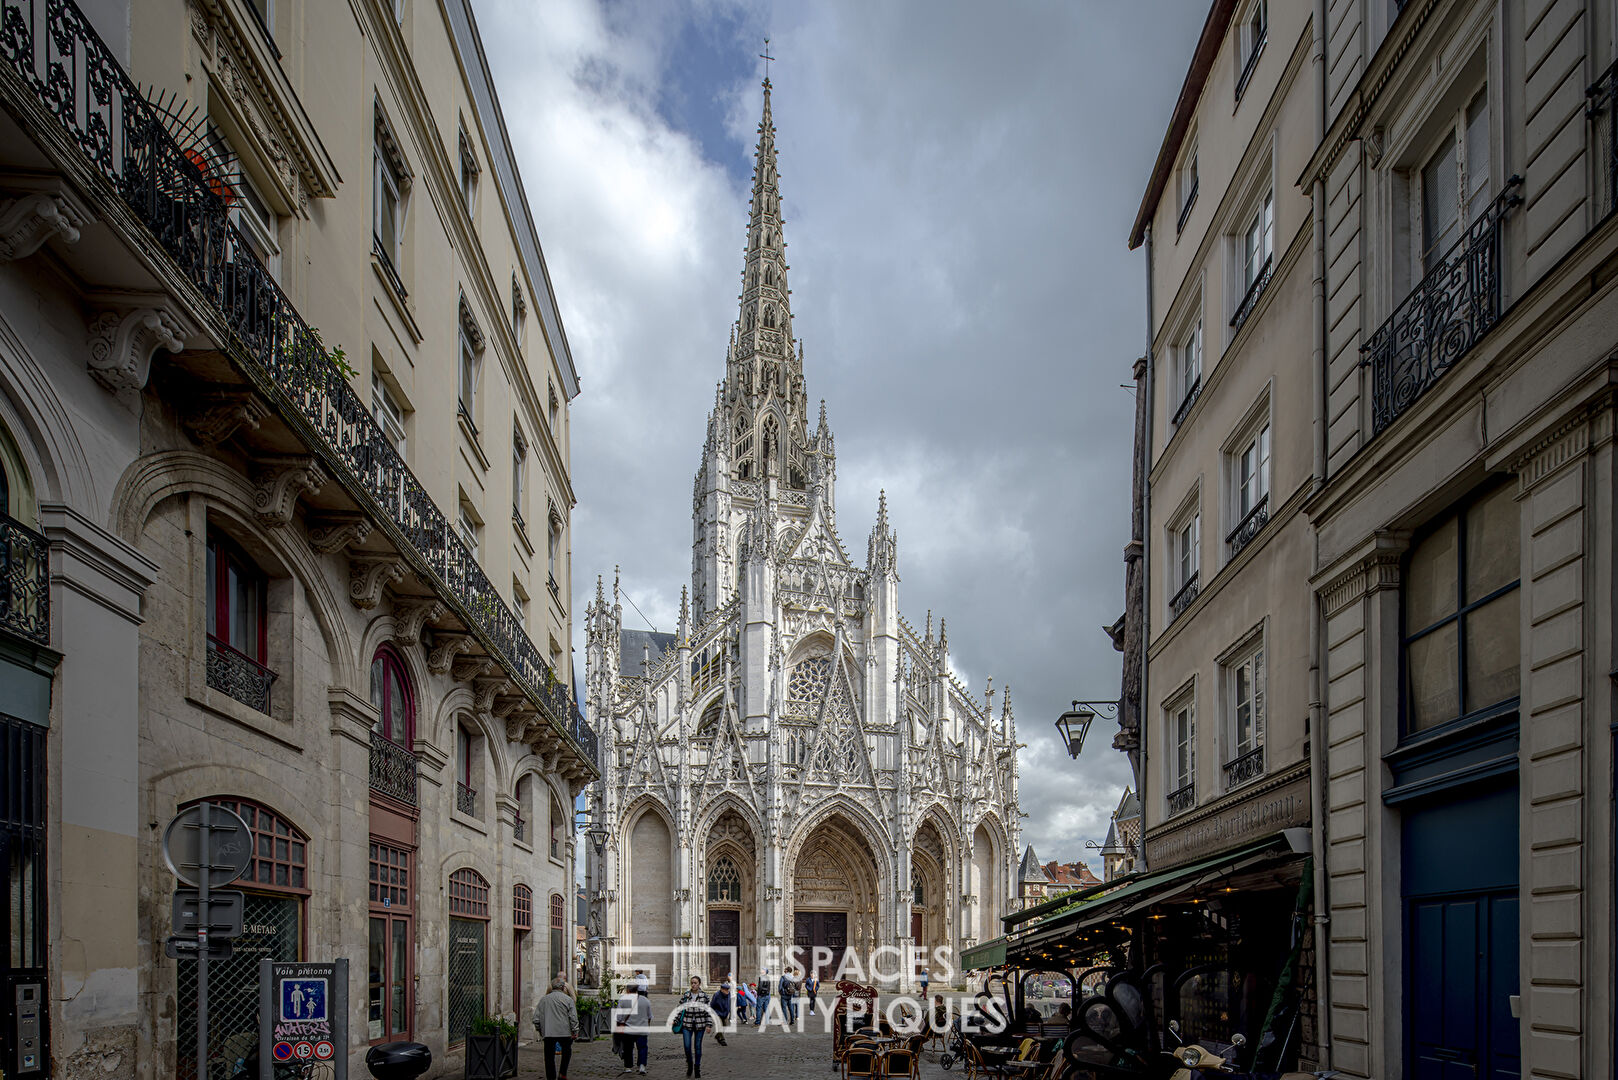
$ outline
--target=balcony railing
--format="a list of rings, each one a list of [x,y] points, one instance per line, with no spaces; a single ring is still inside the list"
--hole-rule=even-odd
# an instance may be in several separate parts
[[[1199,592],[1199,572],[1194,572],[1176,593],[1170,602],[1170,623],[1179,618],[1195,600]]]
[[[1255,308],[1259,298],[1267,287],[1273,274],[1274,264],[1274,255],[1267,257],[1252,283],[1250,285],[1230,321],[1231,330],[1239,330]]]
[[[1238,554],[1253,540],[1268,522],[1268,497],[1266,493],[1227,536],[1227,541],[1230,546],[1230,557],[1234,558]]]
[[[225,694],[240,703],[267,715],[271,712],[271,690],[277,674],[219,638],[209,635],[207,640],[206,685]]]
[[[418,759],[410,749],[395,742],[374,729],[370,736],[370,754],[369,785],[371,789],[413,807],[419,805],[418,784]]]
[[[1260,746],[1239,756],[1223,766],[1226,789],[1231,789],[1263,775],[1265,770],[1264,748]]]
[[[1600,150],[1597,162],[1598,173],[1601,177],[1597,219],[1601,220],[1618,208],[1618,62],[1614,62],[1587,90],[1588,107],[1586,111],[1594,126],[1595,144]]]
[[[526,837],[526,820],[519,815],[513,818],[512,830],[514,839],[520,841],[525,841]]]
[[[198,165],[172,139],[159,116],[71,0],[0,0],[0,58],[66,135],[153,236],[214,313],[229,356],[352,497],[378,524],[422,580],[427,581],[489,654],[503,666],[547,719],[574,741],[582,757],[597,765],[597,736],[569,719],[570,694],[523,631],[519,621],[419,480],[412,473],[325,349],[317,331],[305,322],[229,220],[229,208]]]
[[[456,810],[471,817],[477,817],[477,789],[472,788],[461,782],[456,783]]]
[[[1373,438],[1394,422],[1485,336],[1499,318],[1501,302],[1502,223],[1509,210],[1520,203],[1521,177],[1512,176],[1502,192],[1396,308],[1391,316],[1362,347],[1362,365],[1371,367],[1372,431]]]
[[[1169,816],[1174,816],[1185,812],[1194,807],[1196,800],[1194,782],[1190,782],[1170,793],[1167,799]]]
[[[41,645],[49,644],[50,628],[49,567],[47,540],[43,536],[5,514],[0,512],[0,628]]]
[[[1175,428],[1179,427],[1200,396],[1202,386],[1201,379],[1199,375],[1172,416],[1172,423]]]

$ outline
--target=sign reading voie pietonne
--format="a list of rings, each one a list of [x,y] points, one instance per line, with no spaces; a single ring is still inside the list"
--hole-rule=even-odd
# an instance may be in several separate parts
[[[346,1055],[336,1050],[347,1045],[347,961],[340,959],[329,963],[277,962],[261,960],[261,1059],[267,1067],[271,1060],[331,1060],[336,1080],[346,1080]]]

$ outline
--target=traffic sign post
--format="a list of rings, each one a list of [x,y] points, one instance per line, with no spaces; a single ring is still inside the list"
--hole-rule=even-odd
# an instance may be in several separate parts
[[[259,1080],[274,1080],[274,1063],[301,1062],[330,1062],[334,1080],[347,1080],[348,960],[341,958],[325,963],[281,963],[265,958],[259,964],[260,1056]]]
[[[195,942],[185,942],[181,935],[170,939],[165,948],[166,955],[177,957],[190,950],[197,961],[198,994],[197,1007],[197,1076],[208,1077],[208,1026],[209,961],[230,956],[230,939],[241,934],[239,901],[234,929],[217,942],[210,938],[211,923],[216,913],[211,892],[237,879],[246,870],[252,859],[252,834],[242,817],[227,808],[205,801],[184,810],[171,821],[164,834],[162,850],[169,868],[182,882],[195,887],[194,922]],[[178,895],[175,900],[176,924],[180,923],[183,905]],[[191,945],[189,950],[182,949],[182,943]]]
[[[202,902],[200,889],[178,888],[173,895],[173,935],[195,937],[199,923],[205,923],[214,939],[233,939],[242,936],[245,894],[239,891],[211,890],[206,908]]]

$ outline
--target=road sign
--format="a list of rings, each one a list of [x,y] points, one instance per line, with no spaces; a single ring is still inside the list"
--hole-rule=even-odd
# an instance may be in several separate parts
[[[173,934],[194,936],[200,924],[206,924],[211,938],[236,938],[242,936],[245,895],[240,891],[210,890],[206,920],[201,918],[202,904],[199,890],[181,887],[175,890],[173,897]]]
[[[329,1060],[335,1055],[335,1049],[333,1045],[330,1041],[319,1041],[314,1044],[314,1057],[318,1060]]]
[[[327,978],[280,978],[279,983],[280,1019],[284,1021],[317,1022],[325,1023],[328,1019],[327,1008]]]
[[[294,1051],[293,1046],[290,1042],[280,1041],[274,1044],[271,1052],[272,1056],[275,1061],[288,1061],[292,1060]]]
[[[314,1048],[313,1044],[307,1041],[301,1041],[293,1045],[293,1049],[295,1058],[299,1060],[307,1060],[313,1057],[314,1053]]]
[[[205,954],[199,952],[199,942],[193,930],[192,934],[172,936],[167,939],[165,945],[165,956],[174,959],[196,960],[203,954],[210,960],[222,960],[231,958],[233,954],[233,943],[230,939],[209,940]]]
[[[200,886],[203,866],[207,866],[210,888],[220,888],[235,880],[246,870],[252,858],[252,835],[245,821],[236,813],[222,806],[206,802],[186,808],[173,819],[165,831],[162,847],[165,860],[176,877],[186,885]],[[208,812],[208,850],[202,851],[202,814]]]
[[[264,957],[259,963],[259,1045],[269,1051],[261,1057],[261,1071],[254,1080],[274,1080],[273,1061],[329,1062],[331,1080],[347,1080],[347,1054],[337,1054],[337,1048],[348,1045],[348,960],[339,958],[329,962],[274,962]]]

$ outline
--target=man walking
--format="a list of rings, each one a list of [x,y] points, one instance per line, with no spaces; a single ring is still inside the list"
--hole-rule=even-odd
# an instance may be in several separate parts
[[[817,975],[812,969],[806,976],[804,982],[804,993],[807,1000],[807,1012],[809,1016],[814,1016],[819,983]]]
[[[797,1004],[795,998],[796,984],[789,972],[784,970],[779,980],[778,987],[781,1003],[782,1012],[786,1023],[790,1026],[796,1023]]]
[[[757,997],[755,1026],[761,1026],[769,1007],[770,985],[768,970],[765,967],[757,983]]]
[[[569,991],[567,981],[559,974],[552,982],[549,991],[536,1006],[533,1016],[534,1026],[542,1041],[545,1055],[546,1080],[566,1080],[574,1041],[580,1031],[576,1001]],[[556,1059],[559,1053],[560,1057],[559,1071]]]
[[[714,1030],[715,1039],[721,1047],[726,1045],[724,1027],[729,1025],[734,1000],[731,980],[727,979],[721,985],[718,992],[713,995],[710,1002],[717,1024]]]

